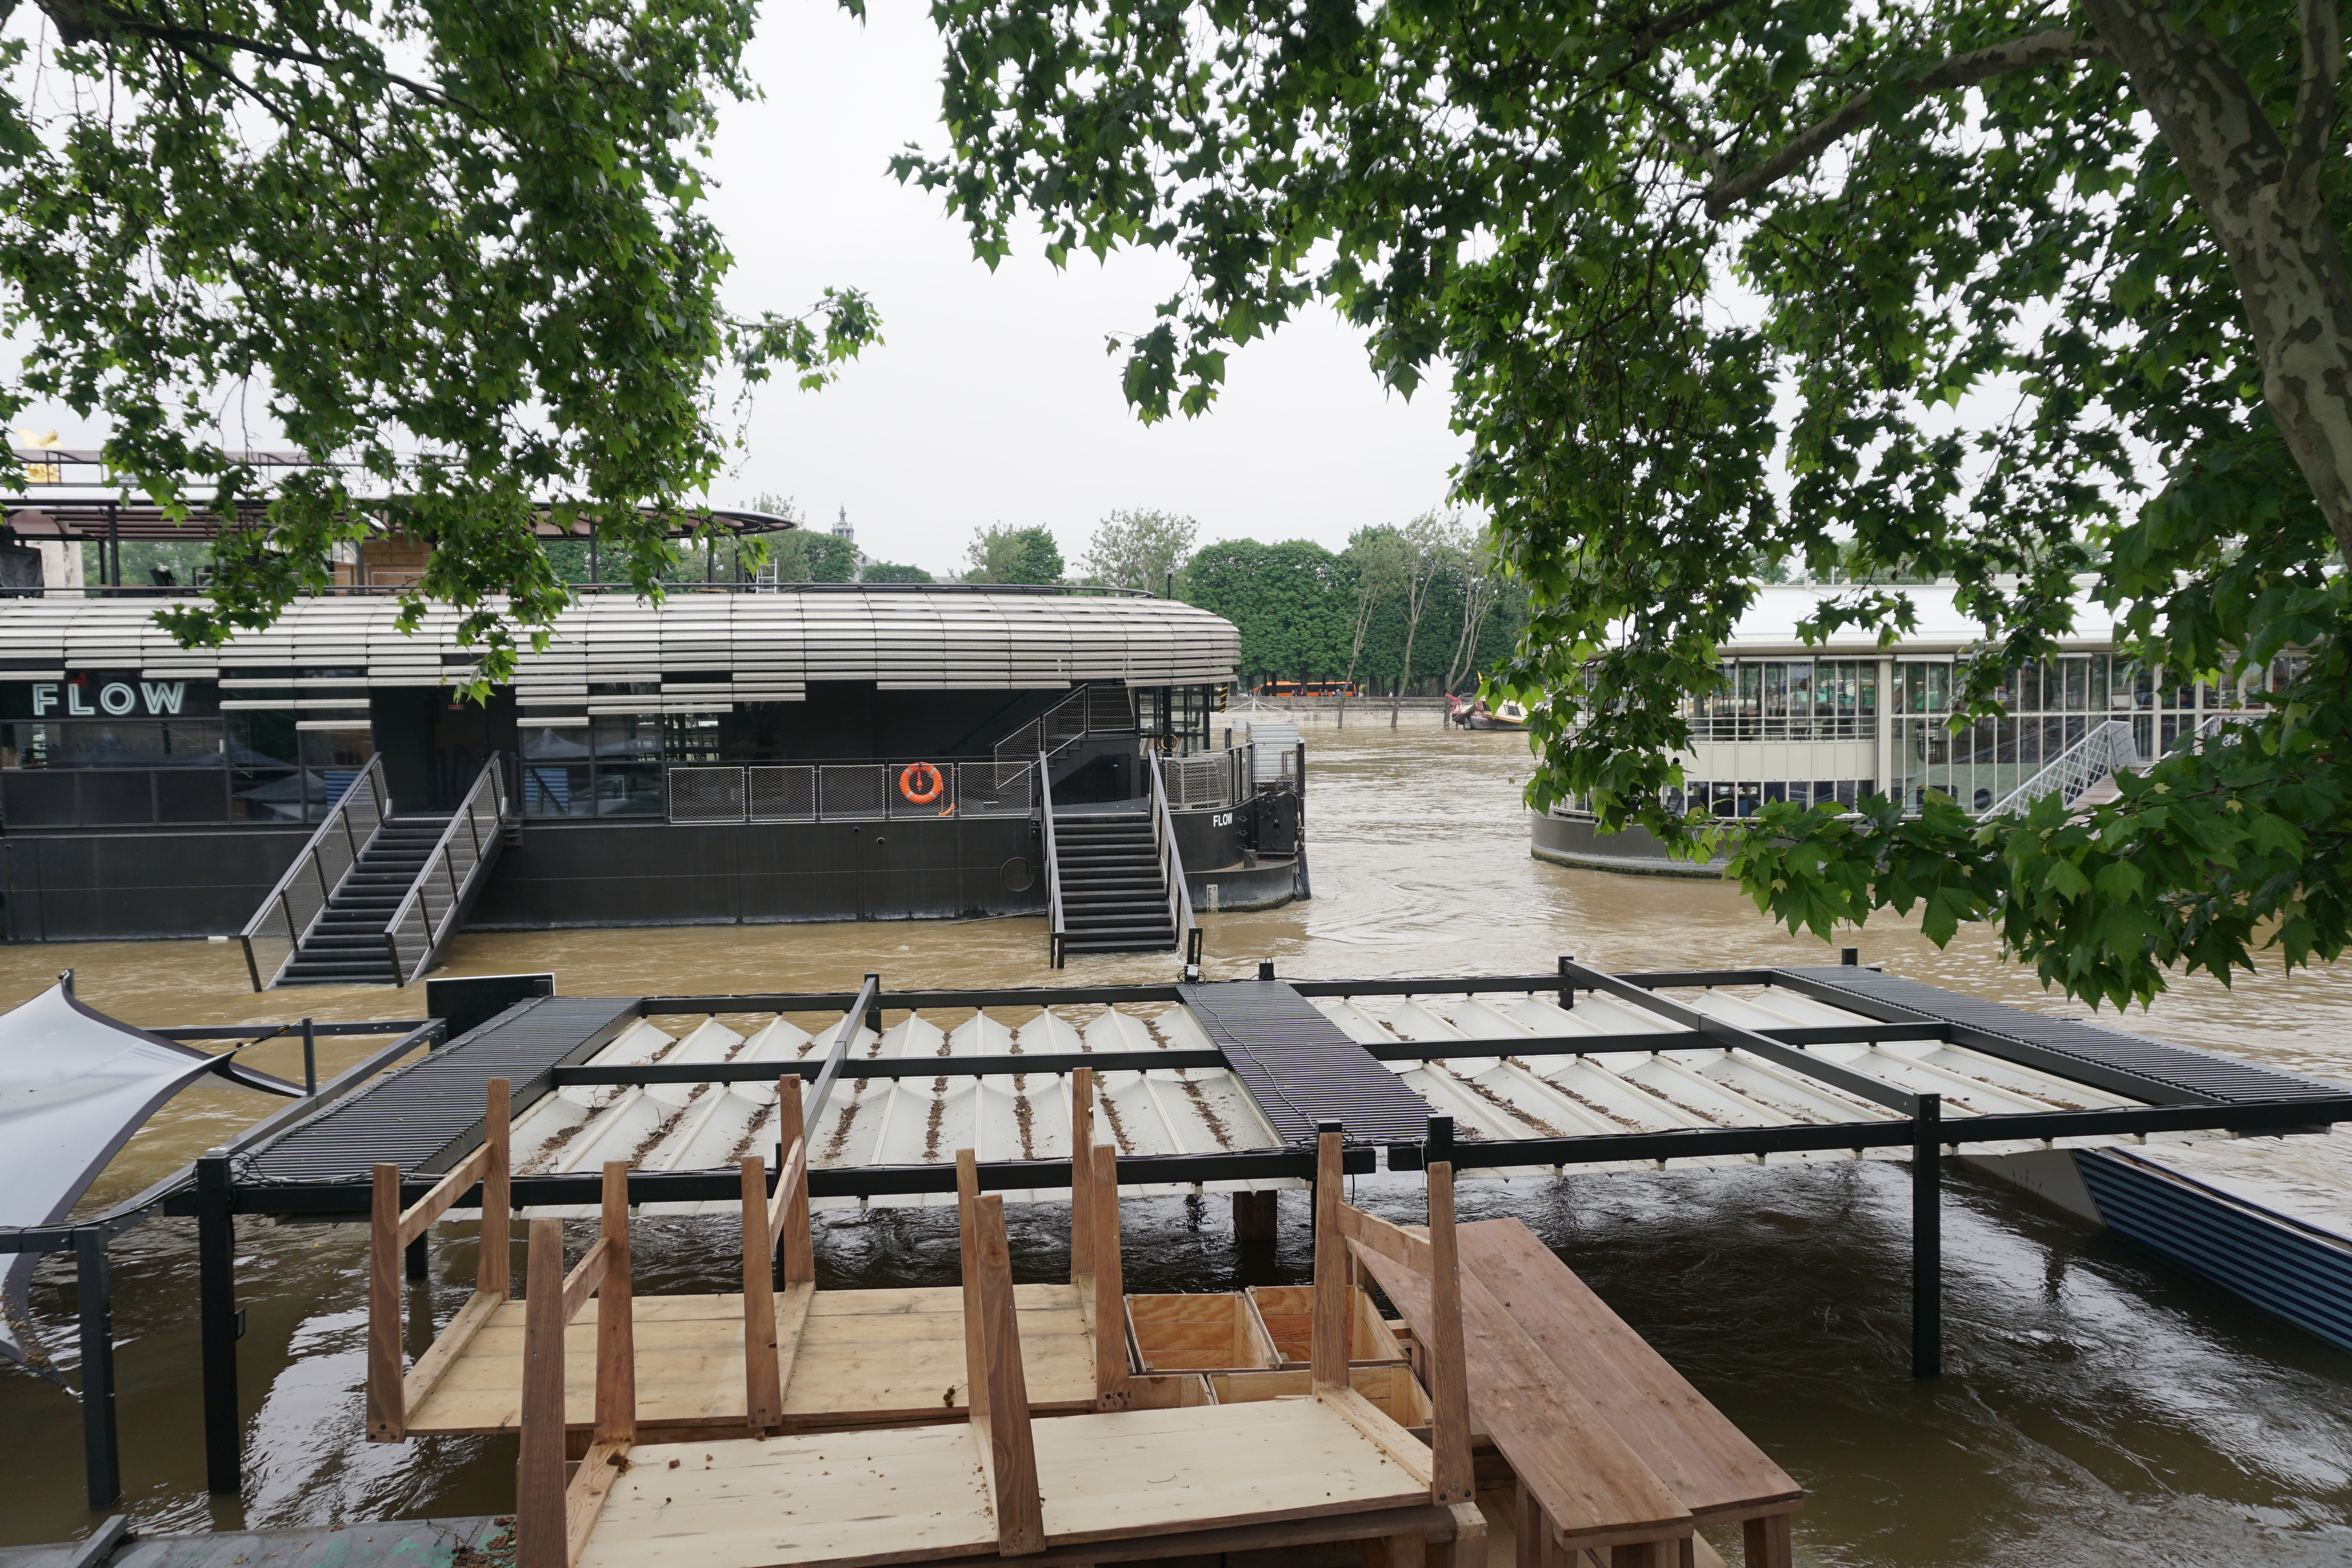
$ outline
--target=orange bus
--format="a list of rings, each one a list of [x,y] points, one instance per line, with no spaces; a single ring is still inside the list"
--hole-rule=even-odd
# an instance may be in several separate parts
[[[1345,681],[1305,682],[1292,681],[1270,681],[1255,688],[1256,695],[1262,696],[1327,695],[1354,697],[1360,695],[1356,683]]]

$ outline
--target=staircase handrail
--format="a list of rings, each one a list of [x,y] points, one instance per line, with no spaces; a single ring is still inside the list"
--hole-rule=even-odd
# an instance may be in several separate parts
[[[1050,770],[1046,755],[1041,750],[1038,755],[1038,791],[1044,831],[1045,856],[1049,898],[1049,967],[1063,967],[1066,935],[1059,873],[1058,855],[1055,824],[1055,810],[1050,789]]]
[[[431,967],[454,935],[467,902],[485,869],[483,848],[503,831],[508,800],[502,754],[494,752],[487,760],[399,904],[385,924],[383,934],[397,986],[405,986]],[[398,939],[413,913],[423,926],[425,940],[413,967],[404,962]],[[449,884],[450,897],[437,926],[422,897],[437,873]],[[453,851],[462,844],[470,853],[462,878],[454,866]],[[486,807],[488,830],[483,829]]]
[[[328,904],[393,811],[383,783],[381,755],[373,756],[349,785],[239,933],[249,977],[257,993],[275,984],[326,910]],[[273,913],[283,920],[287,950],[265,980],[254,951],[254,942]],[[298,928],[289,894],[305,873],[320,885],[320,904]],[[350,855],[331,883],[323,876],[322,845],[340,841]],[[364,838],[355,839],[352,806],[365,786],[365,800],[374,814]]]
[[[2138,758],[2131,724],[2126,720],[2110,719],[2092,728],[2078,741],[1979,815],[1987,819],[2018,812],[2045,794],[2060,793],[2063,804],[2070,804],[2095,782],[2119,769],[2137,767]]]
[[[1163,881],[1168,890],[1171,925],[1178,952],[1189,953],[1190,933],[1194,925],[1189,894],[1160,768],[1150,768],[1153,831]]]
[[[996,744],[992,754],[1001,761],[1008,752],[1018,754],[1034,750],[1049,758],[1056,757],[1094,732],[1092,709],[1094,697],[1101,687],[1082,685]],[[1050,723],[1076,705],[1080,710],[1077,727],[1061,734],[1057,744],[1054,738],[1057,732]],[[1132,695],[1121,690],[1127,699],[1129,727],[1133,724]]]

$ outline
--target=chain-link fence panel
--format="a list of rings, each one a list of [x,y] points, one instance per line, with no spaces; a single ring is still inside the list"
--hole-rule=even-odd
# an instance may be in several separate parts
[[[788,822],[817,820],[816,770],[813,766],[754,766],[747,768],[749,820],[755,822]]]
[[[745,769],[740,767],[692,767],[671,768],[667,774],[668,820],[674,823],[699,823],[741,821],[745,820]]]
[[[921,762],[886,768],[889,785],[887,796],[888,813],[892,819],[940,818],[954,815],[957,805],[953,766]]]
[[[890,789],[887,768],[882,765],[827,766],[819,768],[819,815],[825,821],[881,820],[887,816],[886,792]]]
[[[1160,759],[1163,786],[1171,810],[1195,810],[1229,807],[1233,802],[1234,765],[1228,755],[1223,752],[1183,758],[1168,758]]]
[[[958,765],[959,814],[965,817],[1004,817],[1030,815],[1035,806],[1034,764],[1016,762],[968,762]]]

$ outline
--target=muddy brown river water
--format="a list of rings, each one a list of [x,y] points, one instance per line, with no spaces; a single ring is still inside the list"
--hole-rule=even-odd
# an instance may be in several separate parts
[[[1908,1377],[1908,1178],[1900,1165],[1871,1163],[1535,1179],[1464,1187],[1463,1218],[1520,1217],[1811,1491],[1797,1524],[1798,1561],[1829,1565],[2344,1563],[2352,1561],[2352,1358],[2195,1278],[1958,1165],[1947,1187],[1947,1375],[1925,1385]],[[1307,724],[1312,903],[1206,920],[1211,972],[1242,974],[1267,956],[1289,977],[1548,971],[1562,952],[1615,969],[1834,961],[1822,945],[1772,928],[1729,886],[1564,870],[1531,859],[1515,789],[1528,769],[1522,738],[1363,716]],[[172,1220],[134,1229],[114,1248],[125,1506],[139,1530],[178,1531],[502,1511],[512,1504],[512,1442],[454,1437],[376,1446],[361,1439],[363,1234],[355,1228],[246,1226],[238,1240],[247,1493],[239,1500],[205,1495],[199,1437],[192,1227]],[[870,968],[893,987],[1046,984],[1041,919],[488,934],[461,937],[444,973],[555,972],[562,990],[596,994],[850,988]],[[196,942],[0,947],[0,1006],[31,996],[70,964],[85,1000],[142,1024],[419,1017],[423,988],[251,993],[235,946]],[[2182,986],[2129,1027],[2352,1082],[2352,968]],[[84,1532],[78,1409],[65,1390],[18,1371],[0,1371],[0,1544],[66,1539]],[[1162,1291],[1304,1280],[1309,1260],[1295,1206],[1276,1245],[1237,1251],[1223,1203],[1166,1199],[1125,1206],[1129,1289]],[[878,1210],[820,1218],[822,1287],[952,1283],[952,1211]],[[125,1149],[91,1196],[91,1207],[120,1200],[275,1105],[226,1085],[190,1090]],[[2076,1014],[1971,933],[1941,952],[1897,919],[1842,938],[1892,971],[2017,1004]],[[637,1249],[644,1290],[727,1289],[734,1245],[700,1220],[648,1221]],[[1011,1210],[1022,1278],[1066,1271],[1065,1209]],[[71,1365],[71,1268],[52,1260],[37,1278],[31,1306]],[[1164,980],[1173,961],[1159,956],[1073,961],[1068,981]],[[427,1290],[443,1322],[470,1289],[470,1248],[439,1252]],[[1401,1178],[1367,1179],[1359,1197],[1407,1217],[1417,1201]],[[247,1059],[299,1079],[299,1046],[268,1044]],[[364,1049],[322,1042],[322,1075]]]

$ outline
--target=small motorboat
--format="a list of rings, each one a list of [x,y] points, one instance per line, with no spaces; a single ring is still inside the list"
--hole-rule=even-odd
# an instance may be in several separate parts
[[[1508,699],[1490,709],[1483,698],[1460,697],[1448,693],[1449,722],[1459,727],[1473,730],[1525,730],[1528,715],[1525,705]]]

